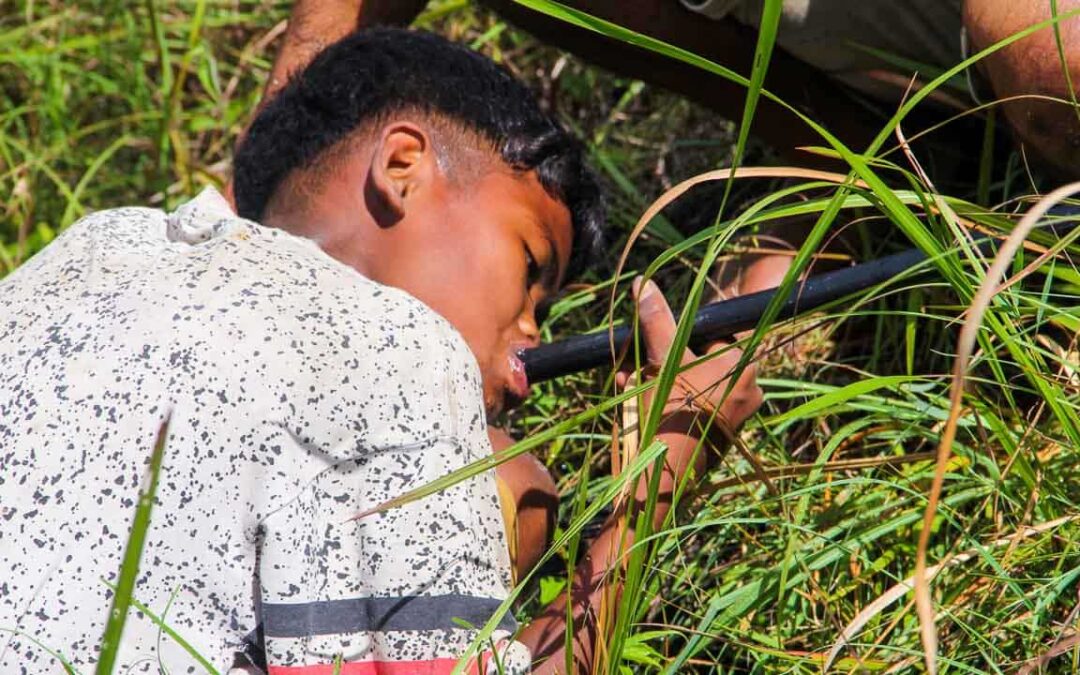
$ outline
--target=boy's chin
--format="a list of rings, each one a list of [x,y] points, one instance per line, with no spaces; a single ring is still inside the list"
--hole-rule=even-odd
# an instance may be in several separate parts
[[[503,396],[495,392],[489,391],[485,388],[484,395],[484,406],[487,421],[489,425],[494,424],[497,419],[504,409],[504,401]]]

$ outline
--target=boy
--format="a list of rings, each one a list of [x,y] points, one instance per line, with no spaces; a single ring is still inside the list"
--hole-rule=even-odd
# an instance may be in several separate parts
[[[529,393],[517,352],[539,341],[534,308],[581,266],[599,238],[602,218],[599,190],[577,144],[510,75],[474,53],[427,34],[378,29],[355,34],[325,50],[266,106],[252,124],[234,162],[236,212],[212,189],[170,214],[135,208],[105,211],[83,219],[0,285],[0,570],[0,626],[15,631],[0,650],[0,672],[59,670],[51,649],[82,670],[94,664],[114,579],[157,428],[168,419],[166,454],[135,596],[217,667],[290,675],[329,673],[340,655],[344,673],[448,673],[474,634],[454,619],[481,626],[507,595],[511,573],[493,477],[483,474],[417,502],[360,520],[352,516],[489,454],[486,420]],[[508,672],[560,671],[567,599],[519,631],[508,616],[494,636],[498,660]],[[595,627],[591,619],[614,555],[614,520],[585,555],[572,595],[577,667],[590,665]],[[131,613],[120,649],[121,670],[197,672],[197,663],[142,613]],[[674,396],[660,436],[670,447],[662,483],[667,493],[697,459],[684,389]],[[651,361],[663,360],[675,326],[662,296],[652,284],[636,289]],[[730,426],[741,424],[761,400],[751,373],[745,373],[725,400],[711,396]],[[685,388],[720,392],[737,354],[731,350],[684,373]]]

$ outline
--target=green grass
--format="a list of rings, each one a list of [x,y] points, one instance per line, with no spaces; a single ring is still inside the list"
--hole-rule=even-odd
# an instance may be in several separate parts
[[[629,320],[626,292],[632,271],[656,277],[681,316],[679,342],[704,290],[711,261],[749,243],[745,235],[780,218],[800,217],[814,224],[794,268],[809,266],[824,239],[845,228],[849,252],[866,259],[914,245],[930,254],[936,281],[902,279],[862,292],[796,324],[776,326],[767,317],[746,343],[762,346],[761,373],[767,401],[700,494],[658,532],[640,517],[624,602],[615,618],[603,671],[817,673],[832,651],[834,672],[922,672],[926,666],[920,622],[910,589],[936,466],[933,458],[948,420],[959,333],[990,263],[957,236],[963,220],[1006,234],[1032,202],[1033,185],[1016,158],[995,158],[987,143],[980,169],[959,192],[939,195],[892,146],[893,126],[920,104],[929,87],[910,98],[870,148],[847,148],[820,127],[822,152],[841,158],[851,172],[838,182],[805,178],[739,179],[693,190],[645,227],[628,251],[622,280],[616,285],[600,270],[560,301],[543,329],[549,338],[598,328],[613,316]],[[273,30],[288,12],[288,2],[148,1],[140,3],[15,2],[0,23],[0,275],[15,268],[77,218],[92,210],[125,204],[170,207],[226,177],[232,144],[254,106],[274,52]],[[940,672],[1013,672],[1033,658],[1065,650],[1046,664],[1046,672],[1065,672],[1078,663],[1076,579],[1080,576],[1080,489],[1074,479],[1080,448],[1075,339],[1080,323],[1075,245],[1067,240],[1031,270],[1037,251],[1023,252],[1005,275],[1023,277],[991,299],[976,340],[925,552],[926,564],[942,566],[930,586]],[[762,84],[774,31],[762,31],[755,72],[743,74],[542,0],[522,2],[606,34],[647,46],[748,86],[745,115],[736,125],[657,90],[599,72],[548,48],[463,2],[435,2],[422,22],[496,58],[544,92],[545,101],[585,138],[609,188],[616,250],[622,251],[644,209],[667,188],[708,169],[769,163],[770,153],[747,135],[757,97],[775,98]],[[546,566],[520,587],[506,607],[525,621],[571,566],[588,523],[663,452],[644,428],[639,458],[617,479],[610,476],[610,439],[620,402],[606,373],[589,373],[546,384],[508,420],[525,441],[493,461],[531,449],[549,463],[563,493],[560,527]],[[671,363],[655,386],[669,389],[676,369]],[[934,80],[943,86],[960,71],[953,69]]]
[[[113,592],[113,599],[103,636],[96,666],[96,675],[108,675],[113,672],[129,610],[132,605],[143,550],[153,511],[168,434],[168,418],[161,425],[150,459],[146,486],[140,492],[132,524],[125,546],[124,554],[115,585],[110,585]]]

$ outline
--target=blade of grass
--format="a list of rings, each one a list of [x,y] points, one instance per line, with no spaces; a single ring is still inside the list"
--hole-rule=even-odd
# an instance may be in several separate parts
[[[747,87],[747,92],[732,161],[732,168],[737,169],[740,165],[743,157],[758,103],[760,98],[775,42],[783,5],[782,0],[764,0],[758,30],[758,34],[751,74]],[[729,180],[726,185],[716,219],[721,219],[732,189],[733,181]]]
[[[608,504],[625,489],[625,484],[635,481],[644,471],[662,457],[667,447],[657,441],[641,452],[631,463],[620,476],[618,480],[613,480],[565,530],[551,545],[529,573],[497,608],[487,623],[481,628],[455,666],[452,675],[462,674],[481,646],[487,642],[504,615],[513,605],[529,581],[555,553],[568,546],[601,511]]]
[[[1080,121],[1080,104],[1078,104],[1070,67],[1066,56],[1065,49],[1061,34],[1061,27],[1059,22],[1053,23],[1053,31],[1055,43],[1060,63],[1069,94],[1069,99],[1078,121]],[[1051,17],[1055,19],[1059,17],[1058,0],[1050,0]]]
[[[169,418],[167,416],[159,430],[150,459],[149,473],[145,487],[140,493],[131,528],[126,545],[112,604],[103,636],[95,675],[111,675],[119,649],[137,577],[142,552],[150,522],[168,433]]]
[[[67,675],[77,675],[79,671],[76,670],[69,660],[64,657],[61,653],[48,647],[33,636],[18,630],[0,627],[0,632],[5,632],[18,637],[23,637],[43,650],[56,660],[64,670]]]
[[[221,675],[219,671],[191,644],[165,622],[164,616],[159,616],[151,609],[132,596],[130,603],[136,610],[144,614],[157,626],[162,634],[166,635],[179,645],[211,675]],[[105,583],[117,593],[119,589],[117,585]],[[160,635],[159,637],[159,654],[160,652]]]
[[[864,608],[845,626],[836,642],[827,654],[822,670],[827,671],[840,653],[867,624],[887,607],[908,593],[915,587],[916,577],[912,576],[893,586]],[[965,563],[978,555],[978,550],[969,550],[954,556],[927,569],[926,574],[935,575],[939,570]],[[1060,518],[1028,528],[1017,534],[1025,538],[1050,530],[1077,519],[1077,516]],[[990,547],[1007,545],[1013,543],[1017,537],[1012,536],[1000,538],[990,543]]]

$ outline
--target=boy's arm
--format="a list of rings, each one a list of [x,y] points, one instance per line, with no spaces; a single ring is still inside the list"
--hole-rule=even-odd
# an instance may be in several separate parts
[[[557,487],[546,467],[532,453],[524,453],[496,466],[496,483],[498,487],[506,534],[515,580],[524,578],[544,554],[553,535],[559,499]],[[513,445],[515,441],[505,430],[489,425],[488,432],[493,452],[497,453]]]
[[[608,628],[621,592],[621,582],[610,582],[610,577],[633,542],[632,528],[625,525],[626,510],[622,509],[612,514],[576,569],[573,587],[524,628],[518,639],[531,649],[535,661],[541,661],[534,673],[566,673],[565,634],[568,602],[572,603],[574,620],[573,655],[574,672],[592,672],[599,617],[606,614]],[[705,448],[696,452],[699,442],[693,430],[695,413],[685,407],[687,389],[705,393],[706,404],[718,405],[717,425],[725,427],[724,434],[736,429],[761,406],[762,394],[756,382],[753,364],[747,368],[725,398],[729,374],[741,356],[739,350],[729,348],[707,361],[683,372],[680,377],[681,384],[673,388],[657,438],[668,446],[653,521],[654,528],[661,527],[672,506],[672,497],[689,470],[691,478],[702,476],[708,465],[711,452]],[[640,318],[650,364],[659,366],[664,360],[675,335],[675,321],[663,296],[650,281],[638,295]],[[638,507],[643,507],[647,496],[648,474],[638,481],[635,499]],[[725,346],[718,344],[709,348],[710,354]],[[684,364],[695,357],[687,352]],[[707,414],[697,418],[707,422]],[[692,491],[696,486],[689,484],[687,489]]]

